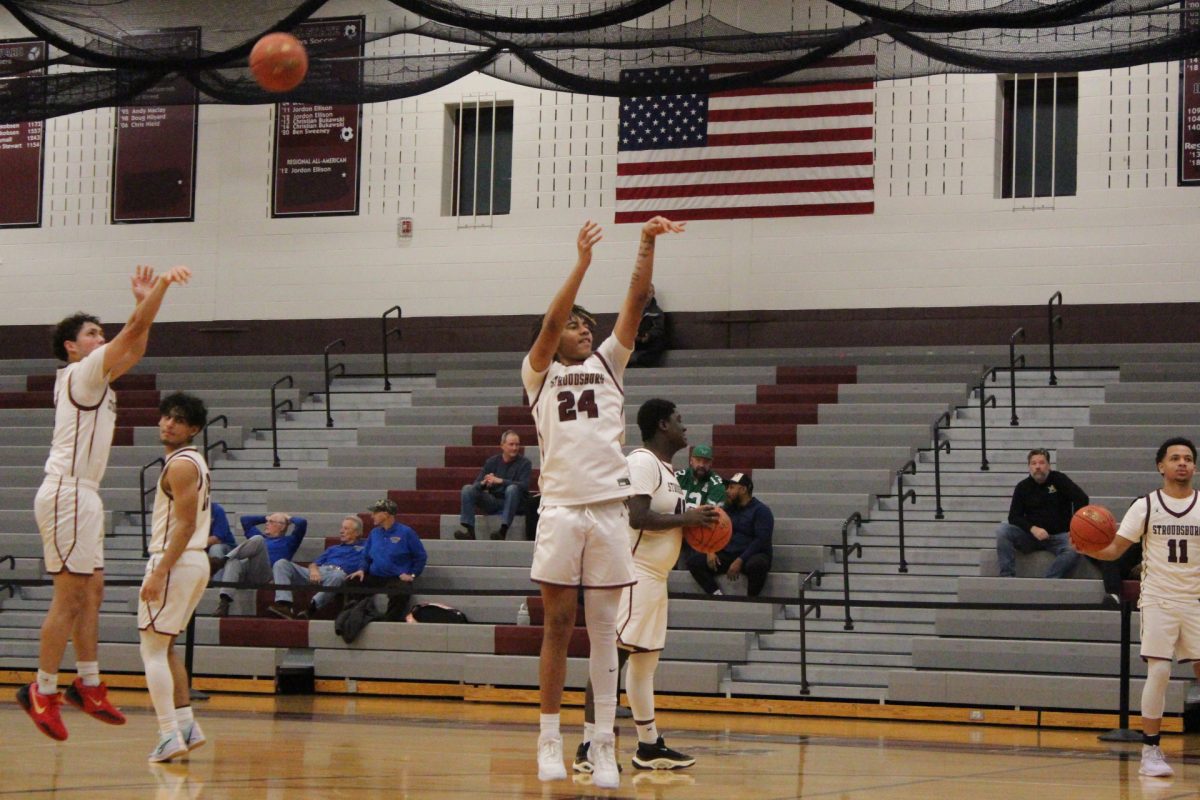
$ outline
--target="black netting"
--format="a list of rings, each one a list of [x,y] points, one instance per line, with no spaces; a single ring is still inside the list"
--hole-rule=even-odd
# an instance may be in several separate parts
[[[755,25],[738,26],[738,3],[695,0],[602,0],[571,2],[451,2],[447,0],[376,0],[360,5],[366,20],[364,57],[311,47],[309,78],[288,95],[266,94],[250,77],[245,60],[260,35],[347,10],[349,4],[291,0],[0,0],[26,35],[50,42],[49,70],[40,64],[8,67],[0,76],[0,122],[41,119],[107,105],[163,102],[150,88],[181,75],[196,88],[199,102],[249,104],[293,100],[307,102],[378,102],[427,92],[474,71],[537,88],[615,96],[689,91],[708,92],[763,84],[850,80],[884,80],[953,72],[1060,72],[1119,67],[1200,56],[1200,24],[1177,3],[1163,0],[1004,0],[945,0],[935,5],[894,0],[792,0],[740,4],[755,9]],[[700,65],[710,68],[659,84],[643,82],[634,88],[620,80],[625,70]],[[197,29],[201,46],[182,55],[147,32]]]

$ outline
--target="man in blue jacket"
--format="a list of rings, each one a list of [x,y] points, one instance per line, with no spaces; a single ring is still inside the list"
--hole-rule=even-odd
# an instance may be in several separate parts
[[[228,553],[237,546],[224,509],[218,502],[211,502],[211,526],[206,548],[210,561],[210,568],[212,572],[212,580],[217,581],[223,580],[223,570],[224,560]]]
[[[340,543],[328,548],[306,567],[302,567],[287,559],[280,559],[271,566],[275,585],[319,585],[323,587],[335,588],[341,586],[348,576],[362,569],[365,550],[365,545],[360,541],[362,536],[362,521],[356,516],[347,516],[342,520],[339,533]],[[316,613],[335,599],[336,593],[321,591],[314,596],[307,609],[295,612],[292,591],[282,589],[275,592],[275,602],[268,608],[268,612],[285,619],[305,618]]]
[[[387,610],[383,618],[386,622],[404,620],[413,590],[414,581],[424,569],[427,561],[427,554],[419,537],[415,531],[397,521],[398,505],[390,499],[383,499],[371,506],[375,527],[369,535],[363,557],[363,567],[347,577],[351,580],[361,580],[364,586],[386,588],[393,591],[389,593]]]
[[[292,560],[307,531],[307,522],[304,518],[279,512],[268,515],[245,515],[239,518],[246,540],[225,555],[223,581],[231,583],[245,581],[255,584],[269,584],[273,581],[272,566],[278,560]],[[220,617],[227,616],[233,599],[232,589],[223,588],[214,615]],[[220,560],[210,560],[210,566],[219,568]]]
[[[748,596],[759,596],[764,586],[771,564],[774,517],[768,506],[753,497],[753,480],[744,473],[737,473],[727,481],[725,509],[732,523],[732,537],[724,549],[712,554],[692,553],[687,560],[687,567],[696,581],[710,595],[722,595],[715,576],[723,573],[735,581],[744,573],[748,580]]]

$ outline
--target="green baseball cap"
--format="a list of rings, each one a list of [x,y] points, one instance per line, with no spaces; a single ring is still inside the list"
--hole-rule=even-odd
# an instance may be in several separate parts
[[[712,447],[706,444],[698,444],[692,448],[691,456],[699,458],[704,458],[711,459],[714,457]]]

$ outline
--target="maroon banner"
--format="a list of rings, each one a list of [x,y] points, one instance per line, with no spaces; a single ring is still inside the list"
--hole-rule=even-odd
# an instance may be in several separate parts
[[[1200,186],[1200,58],[1190,58],[1181,62],[1180,78],[1178,176],[1178,186]],[[1200,30],[1200,0],[1184,0],[1184,30],[1194,31]]]
[[[272,199],[272,217],[358,214],[359,196],[361,106],[357,104],[317,105],[298,103],[281,103],[276,106]],[[358,84],[361,67],[356,59],[363,54],[363,17],[339,17],[304,22],[292,31],[310,51],[318,50],[323,56],[347,58],[345,63],[324,63],[318,66],[328,69],[330,81]]]
[[[42,209],[42,184],[44,157],[44,121],[0,124],[0,227],[37,227],[41,225]],[[0,78],[44,75],[47,56],[46,42],[34,39],[0,40]],[[3,81],[0,81],[0,98],[4,92]]]
[[[142,96],[137,106],[119,106],[116,111],[111,220],[115,223],[187,221],[193,220],[198,119],[196,89],[181,77],[170,77]],[[173,56],[194,56],[199,54],[200,34],[196,28],[167,29],[133,35],[131,44],[140,51]]]

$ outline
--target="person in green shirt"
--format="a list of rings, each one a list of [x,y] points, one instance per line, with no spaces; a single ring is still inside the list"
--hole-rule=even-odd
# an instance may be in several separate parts
[[[724,481],[712,471],[713,449],[708,444],[698,444],[691,448],[689,456],[689,467],[685,470],[675,472],[685,496],[687,508],[694,508],[703,505],[720,505],[724,502],[726,494]]]

